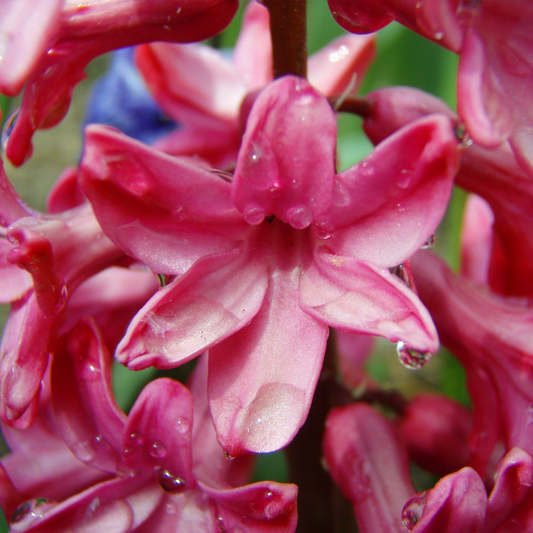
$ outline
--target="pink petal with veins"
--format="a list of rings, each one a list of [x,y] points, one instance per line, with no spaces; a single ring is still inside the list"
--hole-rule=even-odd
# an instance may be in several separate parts
[[[266,295],[262,307],[249,325],[211,349],[209,353],[209,395],[212,413],[219,441],[230,455],[235,456],[246,450],[263,453],[277,450],[290,442],[306,418],[320,371],[328,333],[327,327],[301,310],[298,305],[297,287],[300,267],[291,266],[285,270],[277,269],[271,274]]]
[[[409,477],[408,457],[392,422],[368,405],[360,403],[334,409],[328,415],[323,443],[325,460],[331,475],[353,507],[361,533],[401,533],[405,531],[401,521],[401,511],[404,504],[415,492]]]
[[[250,224],[260,224],[266,216],[273,215],[297,229],[304,229],[312,223],[314,218],[330,205],[333,181],[336,137],[336,122],[334,114],[328,102],[304,80],[291,76],[286,76],[274,82],[261,92],[255,101],[249,116],[239,155],[232,185],[232,200]]]
[[[165,274],[183,273],[201,256],[229,251],[235,247],[248,227],[241,215],[233,206],[230,199],[230,184],[215,174],[184,160],[167,156],[109,128],[98,126],[88,127],[81,168],[84,191],[95,206],[97,216],[110,238],[128,253],[158,273]],[[169,176],[179,176],[179,179],[169,179]]]
[[[308,313],[328,325],[357,333],[380,335],[394,342],[402,341],[411,348],[426,352],[435,352],[438,348],[438,338],[431,318],[414,293],[402,282],[386,270],[378,268],[366,262],[331,254],[319,249],[311,266],[304,271],[300,280],[299,292],[300,306]]]
[[[327,244],[335,253],[369,261],[382,267],[396,266],[406,260],[422,246],[434,232],[446,210],[459,160],[458,144],[449,120],[445,117],[435,115],[420,120],[397,132],[375,148],[371,154],[357,165],[337,175],[333,193],[332,208],[321,221],[336,228]]]
[[[249,255],[245,250],[239,248],[229,253],[200,259],[185,275],[158,292],[135,317],[117,350],[117,359],[133,369],[140,369],[155,365],[159,368],[169,368],[185,362],[244,327],[257,313],[263,300],[267,285],[266,267]]]

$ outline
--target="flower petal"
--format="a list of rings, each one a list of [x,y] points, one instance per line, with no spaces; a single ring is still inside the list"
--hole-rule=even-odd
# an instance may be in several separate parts
[[[306,419],[322,364],[328,332],[328,328],[301,310],[298,305],[297,287],[299,267],[286,270],[276,270],[271,274],[266,295],[261,308],[250,324],[226,340],[212,348],[209,353],[209,394],[211,409],[219,441],[230,455],[237,456],[245,450],[261,453],[275,451],[290,442]]]
[[[131,410],[123,434],[123,454],[125,464],[134,471],[156,471],[156,475],[162,471],[185,484],[191,489],[196,486],[192,471],[192,428],[193,402],[191,394],[184,385],[169,378],[160,378],[146,385]],[[183,423],[187,420],[188,424]]]
[[[337,175],[333,197],[333,206],[320,222],[334,227],[327,245],[336,253],[372,262],[382,267],[391,267],[402,263],[418,250],[435,231],[446,210],[459,162],[458,144],[449,119],[443,116],[434,115],[419,120],[405,127],[377,146],[371,154],[357,165]]]
[[[266,87],[257,97],[249,114],[232,186],[232,200],[250,224],[259,224],[266,216],[273,215],[297,229],[307,228],[316,216],[329,207],[333,183],[336,137],[336,120],[332,109],[327,100],[308,84],[306,80],[290,76],[284,76]]]
[[[415,493],[409,477],[408,457],[392,422],[367,404],[359,403],[332,410],[328,416],[324,438],[324,453],[329,472],[347,499],[352,503],[359,527],[360,533],[399,533],[404,531],[401,520],[401,510],[406,500]]]
[[[404,283],[384,269],[378,268],[366,262],[347,257],[338,256],[319,249],[315,255],[315,260],[302,274],[300,281],[300,306],[309,314],[331,326],[357,333],[362,333],[382,336],[394,342],[402,341],[412,349],[434,353],[438,347],[438,338],[430,315],[415,295]]]
[[[239,247],[231,252],[208,257],[198,261],[185,275],[158,292],[135,317],[117,350],[117,359],[134,370],[149,367],[168,368],[184,363],[218,342],[245,326],[259,310],[265,294],[267,282],[266,267]]]
[[[218,176],[188,162],[161,153],[106,127],[92,126],[87,128],[85,151],[81,166],[82,178],[85,192],[93,204],[95,212],[107,235],[130,255],[149,266],[153,271],[163,274],[179,274],[184,272],[200,257],[234,249],[248,226],[230,201],[230,185]]]
[[[94,322],[86,319],[79,323],[67,337],[62,339],[52,364],[52,399],[59,429],[66,443],[79,460],[100,470],[115,473],[120,464],[121,437],[126,418],[116,403],[111,388],[111,377],[110,358]]]

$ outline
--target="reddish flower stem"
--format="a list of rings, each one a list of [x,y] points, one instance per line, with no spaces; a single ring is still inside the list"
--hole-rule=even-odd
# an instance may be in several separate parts
[[[321,376],[318,383],[308,418],[292,442],[286,449],[291,481],[298,485],[298,522],[297,533],[355,533],[357,530],[351,505],[343,496],[323,466],[322,442],[327,414],[332,407],[351,402],[351,396],[340,388],[336,378],[336,349],[332,331],[331,332]]]
[[[329,98],[329,101],[334,109],[339,112],[345,112],[357,115],[364,119],[368,118],[372,115],[373,109],[372,101],[361,97],[353,96],[341,97],[343,96],[334,96]]]
[[[270,14],[270,26],[273,49],[274,78],[278,78],[285,75],[290,74],[303,78],[307,78],[307,54],[306,31],[306,0],[261,0],[268,9]]]

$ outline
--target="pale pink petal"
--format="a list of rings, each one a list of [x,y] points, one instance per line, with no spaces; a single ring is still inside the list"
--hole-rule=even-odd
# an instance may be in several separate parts
[[[300,306],[309,314],[331,326],[349,331],[382,336],[394,342],[404,342],[409,348],[434,353],[438,347],[438,340],[435,328],[429,314],[412,291],[400,280],[386,270],[378,268],[366,262],[331,254],[319,249],[315,256],[315,260],[302,274],[299,287]]]
[[[481,285],[488,285],[488,274],[493,241],[493,230],[494,216],[488,203],[480,197],[472,194],[468,198],[466,205],[462,226],[461,239],[461,275]]]
[[[459,160],[458,145],[449,118],[434,115],[420,120],[405,127],[378,145],[370,155],[357,165],[337,175],[331,209],[318,223],[320,227],[331,227],[330,238],[325,244],[336,253],[372,262],[382,267],[391,267],[402,263],[418,250],[434,232],[446,210]]]
[[[424,493],[419,494],[406,503],[402,514],[406,528],[416,533],[455,533],[460,531],[464,533],[479,533],[483,532],[487,502],[487,494],[483,483],[479,475],[472,469],[468,467],[441,479],[434,488]]]
[[[149,367],[168,368],[185,362],[206,350],[210,346],[229,336],[245,326],[258,312],[265,294],[267,283],[267,268],[240,247],[231,252],[208,257],[198,261],[186,274],[158,292],[135,317],[117,351],[117,359],[134,370]]]
[[[295,531],[297,522],[296,501],[298,489],[296,485],[290,484],[282,484],[270,481],[264,481],[233,489],[216,490],[201,484],[202,491],[210,496],[217,503],[218,527],[226,531],[250,530],[256,533],[291,533]]]
[[[234,168],[241,140],[241,134],[234,125],[229,126],[213,120],[202,119],[196,120],[187,125],[183,126],[159,139],[153,144],[154,148],[174,156],[184,156],[200,158],[208,162],[215,169]]]
[[[99,332],[93,322],[87,319],[78,324],[66,338],[61,339],[52,367],[52,399],[59,430],[66,443],[79,460],[101,470],[114,473],[119,465],[120,461],[122,431],[126,422],[126,417],[116,403],[111,388],[111,361]]]
[[[0,392],[1,396],[0,409],[0,415],[6,423],[13,425],[35,401],[39,393],[41,380],[47,367],[49,354],[55,329],[57,328],[56,317],[48,318],[43,315],[37,303],[34,292],[30,291],[20,300],[13,302],[5,328],[0,349],[1,358],[0,367]],[[31,423],[32,416],[26,422]]]
[[[136,63],[149,89],[160,106],[167,115],[177,121],[192,122],[196,114],[202,114],[225,123],[235,122],[238,117],[240,104],[246,92],[243,81],[231,64],[215,49],[202,45],[192,45],[188,46],[166,43],[152,43],[138,48],[136,52]]]
[[[298,291],[299,267],[293,265],[286,270],[275,269],[271,274],[266,295],[261,309],[248,326],[214,347],[209,351],[209,394],[211,409],[219,441],[230,455],[235,456],[247,450],[261,453],[275,451],[290,442],[306,419],[322,364],[328,332],[327,327],[301,310],[298,305]]]
[[[408,457],[392,422],[368,405],[360,403],[350,405],[332,410],[328,416],[324,438],[324,454],[329,473],[353,506],[360,533],[403,533],[405,529],[402,524],[401,511],[404,504],[415,492],[409,477]]]
[[[533,496],[533,459],[531,455],[519,448],[512,448],[504,457],[498,466],[495,476],[495,485],[489,497],[486,522],[495,526],[509,519],[512,524],[518,526],[517,520],[513,520],[520,505],[529,501]],[[507,531],[504,527],[503,531]]]
[[[28,75],[48,48],[55,37],[59,27],[61,8],[64,0],[8,0],[1,3],[0,12],[0,91],[12,97],[21,90]]]
[[[349,86],[352,93],[359,87],[366,72],[373,60],[376,52],[374,35],[363,36],[355,35],[346,35],[337,39],[309,58],[309,83],[326,96],[341,95]]]
[[[6,240],[0,237],[0,303],[8,303],[20,299],[33,285],[33,280],[30,274],[26,271],[13,264],[7,260],[8,254],[13,248],[13,245]]]
[[[269,17],[267,8],[257,2],[251,2],[248,6],[244,15],[240,33],[234,49],[232,62],[248,92],[261,88],[271,81],[273,75],[272,52],[272,46],[270,34]]]
[[[186,488],[194,489],[195,483],[192,471],[192,428],[193,402],[190,392],[183,384],[168,378],[162,378],[151,382],[145,387],[136,401],[130,413],[124,430],[122,442],[124,463],[134,471],[155,471],[155,476],[171,476],[181,482],[180,492]],[[188,421],[188,425],[183,424],[184,419]],[[164,480],[160,483],[164,486]]]
[[[189,162],[165,155],[109,128],[98,126],[87,127],[85,151],[81,166],[84,190],[94,207],[95,212],[107,235],[130,255],[144,263],[154,271],[163,274],[174,274],[183,273],[201,256],[233,250],[248,227],[241,215],[233,206],[230,199],[230,184],[219,176]]]
[[[195,479],[202,484],[214,488],[219,488],[243,486],[251,479],[254,457],[250,454],[234,458],[228,458],[224,451],[218,442],[209,407],[207,390],[208,374],[208,357],[205,353],[199,359],[192,376],[188,383],[189,388],[194,399],[194,416],[193,439],[194,444],[193,467]],[[180,418],[176,422],[180,427],[187,428],[191,423],[185,418]]]
[[[232,185],[232,200],[250,224],[260,224],[266,216],[273,215],[297,229],[303,229],[309,226],[317,215],[325,210],[330,204],[333,184],[336,137],[336,120],[332,109],[327,100],[309,85],[307,81],[291,76],[285,76],[268,85],[256,99],[249,115]]]

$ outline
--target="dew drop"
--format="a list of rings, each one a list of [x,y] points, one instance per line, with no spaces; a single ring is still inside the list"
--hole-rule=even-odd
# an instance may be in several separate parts
[[[373,176],[374,172],[374,166],[371,162],[367,161],[363,161],[360,166],[359,172],[360,171],[361,176],[369,178]]]
[[[351,198],[350,192],[347,186],[338,180],[335,180],[333,189],[332,200],[333,205],[339,207],[343,207],[349,205]]]
[[[364,458],[357,458],[352,465],[352,473],[353,481],[352,485],[353,491],[353,496],[357,502],[362,502],[369,498],[372,492],[370,477],[369,475],[371,470],[370,464]]]
[[[177,506],[172,502],[167,502],[165,506],[165,512],[168,514],[174,515],[175,514],[178,512]]]
[[[316,221],[314,228],[316,236],[321,239],[329,239],[332,235],[334,228],[333,224],[327,219],[324,219]]]
[[[165,446],[158,440],[156,440],[152,445],[150,449],[150,455],[155,458],[161,459],[165,458],[168,454],[168,452]]]
[[[185,417],[179,417],[176,421],[176,431],[180,434],[185,434],[190,430],[191,426],[191,422],[189,418]]]
[[[432,248],[435,244],[436,240],[436,236],[434,233],[424,244],[421,248],[421,249],[425,249]]]
[[[45,498],[36,498],[25,502],[16,508],[11,517],[11,524],[17,524],[17,530],[24,524],[24,529],[37,519],[42,518],[45,512],[49,510],[57,504]]]
[[[188,212],[186,208],[182,206],[179,206],[171,212],[171,216],[175,221],[180,222],[185,220],[189,218],[189,216]]]
[[[297,206],[290,208],[287,212],[287,219],[289,224],[296,229],[304,229],[308,227],[311,223],[313,218],[310,210],[305,206]]]
[[[349,53],[349,49],[344,45],[343,45],[333,52],[332,51],[329,55],[329,61],[335,63],[339,62],[340,61],[346,57]]]
[[[19,108],[8,117],[2,130],[1,139],[2,147],[7,150],[7,145],[11,134],[16,124],[20,112]]]
[[[282,190],[281,186],[279,183],[275,183],[268,189],[269,195],[273,198],[277,198],[281,196]]]
[[[407,368],[413,370],[417,370],[421,368],[431,359],[432,355],[430,352],[422,352],[418,350],[407,348],[404,342],[400,341],[397,345],[397,352],[400,362]]]
[[[172,493],[181,493],[185,491],[188,487],[186,481],[181,478],[172,475],[168,470],[162,469],[156,469],[156,475],[158,482],[164,491]]]
[[[410,289],[414,289],[415,285],[414,280],[411,269],[402,264],[400,264],[392,270],[392,273],[402,280]]]
[[[402,521],[404,525],[410,532],[414,527],[419,521],[423,514],[423,513],[427,498],[427,492],[423,492],[418,494],[412,498],[407,502],[403,508],[402,513]]]
[[[412,179],[412,173],[411,171],[407,169],[403,169],[401,172],[399,177],[397,181],[397,186],[401,189],[405,190],[406,189],[411,185]]]
[[[84,362],[82,366],[81,376],[84,381],[95,381],[101,378],[101,369],[94,365],[88,362]]]
[[[84,462],[88,462],[95,458],[95,452],[91,445],[90,445],[89,441],[83,440],[84,441],[79,441],[75,443],[72,450],[75,455],[80,461]]]
[[[264,220],[265,216],[265,212],[263,208],[256,206],[252,207],[246,208],[243,214],[246,222],[251,225],[258,225]]]
[[[434,34],[434,36],[435,40],[440,41],[444,37],[444,33],[441,31],[439,31]]]
[[[106,454],[110,452],[111,448],[111,447],[107,440],[101,435],[97,435],[94,440],[93,443],[93,447],[98,454]]]

